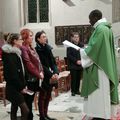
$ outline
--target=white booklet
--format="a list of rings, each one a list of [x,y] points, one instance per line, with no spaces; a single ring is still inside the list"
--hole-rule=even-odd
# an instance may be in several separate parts
[[[35,92],[27,89],[26,92],[28,95],[33,95],[34,93]]]
[[[64,46],[67,47],[71,47],[77,49],[75,50],[80,50],[81,48],[76,45],[72,43],[67,40],[66,39],[63,43]]]

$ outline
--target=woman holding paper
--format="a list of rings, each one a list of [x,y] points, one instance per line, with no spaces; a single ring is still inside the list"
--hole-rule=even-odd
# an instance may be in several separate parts
[[[28,117],[29,110],[26,103],[25,102],[24,96],[26,93],[26,86],[25,75],[25,71],[21,57],[21,50],[19,48],[22,44],[23,41],[19,38],[20,36],[21,35],[17,34],[13,33],[15,34],[9,34],[7,41],[7,45],[6,43],[2,48],[3,53],[2,55],[3,65],[4,77],[6,81],[6,98],[11,102],[11,106],[10,119],[13,120],[17,120],[17,114],[18,106],[20,107],[21,111],[21,120],[27,120],[27,115]]]
[[[35,92],[38,91],[39,91],[39,82],[41,82],[41,81],[44,77],[43,73],[43,69],[41,63],[39,59],[39,57],[35,50],[32,46],[33,38],[33,32],[31,30],[27,29],[23,29],[22,31],[21,29],[21,33],[20,31],[23,41],[24,41],[21,49],[22,51],[22,56],[24,64],[25,64],[26,70],[28,73],[28,78],[27,83],[28,89],[29,89]],[[34,96],[35,94],[31,95],[27,95],[25,96],[26,102],[30,111],[28,118],[28,120],[33,120],[32,105],[34,98]]]

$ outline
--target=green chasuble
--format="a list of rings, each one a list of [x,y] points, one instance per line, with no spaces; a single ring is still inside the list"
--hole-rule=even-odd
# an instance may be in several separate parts
[[[119,101],[118,96],[118,89],[117,89],[119,81],[118,82],[118,77],[117,73],[116,64],[115,52],[114,43],[113,33],[112,32],[111,27],[107,22],[103,22],[98,25],[93,32],[93,33],[90,38],[88,45],[88,47],[84,49],[86,53],[93,62],[93,64],[89,67],[84,69],[83,76],[82,88],[81,92],[81,96],[86,97],[96,90],[98,87],[99,89],[99,81],[100,79],[98,77],[98,69],[100,69],[104,71],[110,82],[110,89],[111,103],[114,104],[118,104]]]

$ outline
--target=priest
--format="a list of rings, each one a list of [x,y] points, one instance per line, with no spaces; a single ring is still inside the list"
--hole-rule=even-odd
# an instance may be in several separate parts
[[[84,111],[88,116],[93,117],[93,120],[111,119],[112,109],[112,105],[117,105],[119,101],[118,96],[118,82],[119,84],[116,66],[116,62],[114,44],[114,39],[111,27],[110,25],[105,18],[102,18],[102,12],[98,10],[93,10],[89,15],[89,20],[90,24],[94,27],[94,30],[89,40],[88,46],[85,48],[80,50],[81,54],[81,63],[84,69],[82,86],[81,95],[83,98],[84,96]]]

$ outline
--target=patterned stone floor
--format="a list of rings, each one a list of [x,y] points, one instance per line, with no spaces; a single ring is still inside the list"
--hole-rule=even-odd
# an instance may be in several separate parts
[[[49,109],[49,116],[52,117],[56,118],[58,120],[82,120],[82,118],[84,114],[82,113],[83,109],[83,98],[82,98],[79,96],[78,95],[74,97],[71,96],[70,92],[66,92],[68,93],[63,93],[58,96],[59,97],[52,98],[54,99],[50,102]],[[9,116],[10,108],[10,104],[7,104],[6,108],[5,106],[4,108],[3,103],[1,100],[0,105],[0,120],[10,120]],[[37,112],[34,108],[34,104],[33,106],[34,118],[34,120],[39,120],[38,111]],[[18,109],[18,116],[20,116],[20,112]]]
[[[58,120],[91,120],[87,115],[85,118],[85,114],[83,112],[83,98],[82,98],[78,95],[77,95],[73,97],[70,92],[66,92],[68,93],[63,93],[59,95],[60,96],[54,98],[54,95],[52,101],[50,102],[49,109],[49,113],[48,113],[50,117],[53,117],[57,119]],[[9,117],[10,109],[10,105],[9,102],[5,108],[3,105],[3,101],[0,101],[0,120],[10,120]],[[39,118],[38,114],[39,114],[37,110],[35,110],[34,105],[33,103],[33,110],[34,116],[34,120],[39,120]],[[117,117],[116,117],[111,120],[120,120],[120,104],[118,107],[118,112]],[[18,116],[20,116],[20,112],[18,109]],[[119,96],[120,94],[120,90],[119,91]],[[120,88],[120,86],[118,87]],[[18,120],[20,120],[19,118]],[[120,99],[120,96],[119,97]]]

